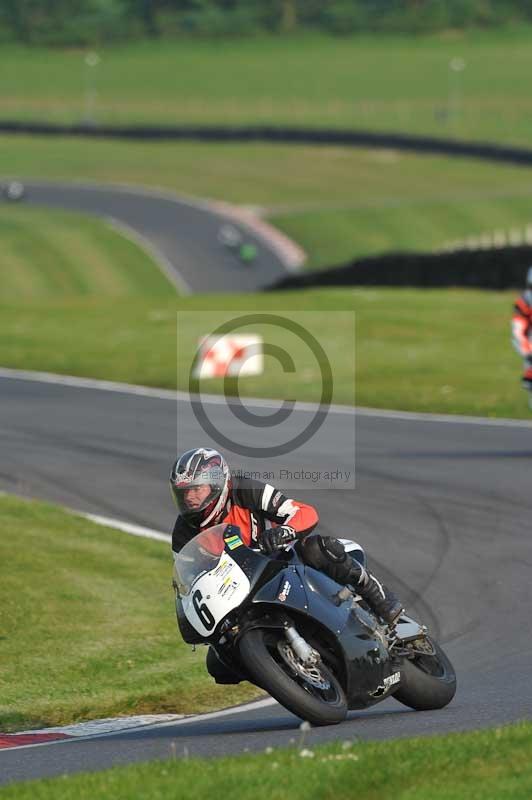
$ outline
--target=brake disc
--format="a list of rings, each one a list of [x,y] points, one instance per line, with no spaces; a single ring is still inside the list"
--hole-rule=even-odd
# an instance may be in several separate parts
[[[306,665],[296,656],[289,643],[280,641],[277,646],[280,655],[290,668],[299,676],[316,688],[323,690],[328,690],[331,686],[330,682],[323,675],[317,665]]]

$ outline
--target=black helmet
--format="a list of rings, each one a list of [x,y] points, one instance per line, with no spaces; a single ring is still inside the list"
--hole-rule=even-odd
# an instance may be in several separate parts
[[[227,462],[218,451],[205,448],[199,448],[187,451],[174,463],[170,478],[171,490],[180,513],[190,524],[202,528],[218,524],[227,511],[228,504],[232,487],[232,478]],[[185,493],[188,488],[206,485],[210,487],[210,492],[197,507],[190,507],[185,500]]]

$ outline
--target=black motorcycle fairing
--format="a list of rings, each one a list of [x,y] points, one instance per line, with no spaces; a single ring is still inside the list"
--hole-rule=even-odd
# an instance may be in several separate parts
[[[282,607],[293,618],[300,633],[311,643],[312,637],[327,642],[337,661],[341,663],[347,697],[351,709],[367,708],[379,701],[390,689],[386,679],[397,672],[383,639],[378,633],[379,627],[376,622],[373,630],[364,621],[371,615],[357,616],[352,599],[336,606],[334,600],[337,593],[342,587],[322,573],[301,564],[288,566],[253,594],[252,603],[254,627],[260,627],[259,607],[264,606],[265,615],[277,621],[277,628],[281,625],[279,614]],[[285,585],[290,584],[290,589],[286,591]]]
[[[396,671],[383,637],[379,633],[379,626],[375,618],[367,613],[360,614],[358,606],[350,599],[336,606],[334,598],[342,587],[322,573],[307,567],[304,572],[304,578],[308,591],[308,614],[325,625],[335,637],[341,648],[346,674],[346,692],[350,709],[369,707],[381,699],[386,688],[386,680]]]
[[[298,567],[281,562],[274,562],[282,568],[274,573],[266,583],[266,581],[253,592],[252,602],[253,606],[260,603],[273,603],[278,604],[279,610],[284,607],[308,610],[308,602],[307,593]]]
[[[261,586],[267,582],[274,576],[285,569],[286,565],[285,561],[272,558],[250,548],[244,546],[231,550],[226,546],[225,550],[237,564],[247,577],[254,593]]]
[[[231,657],[231,651],[219,644],[217,645],[211,645],[208,649],[206,660],[206,664],[209,674],[214,677],[217,683],[226,684],[236,684],[242,681],[250,679],[241,661]]]

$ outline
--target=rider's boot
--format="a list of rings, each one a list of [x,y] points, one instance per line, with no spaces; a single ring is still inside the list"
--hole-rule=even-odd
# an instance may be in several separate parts
[[[355,562],[350,572],[347,582],[352,585],[360,596],[364,599],[371,609],[389,625],[394,624],[404,609],[402,604],[394,593],[389,590],[384,586],[368,571],[363,567]]]

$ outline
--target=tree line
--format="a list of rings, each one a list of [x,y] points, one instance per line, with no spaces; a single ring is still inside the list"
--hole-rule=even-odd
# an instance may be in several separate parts
[[[207,36],[227,36],[250,35],[262,32],[283,34],[312,29],[340,35],[368,32],[398,32],[417,33],[469,27],[495,27],[511,22],[532,21],[532,0],[0,0],[0,40],[32,44],[75,45],[149,37],[190,35]]]

